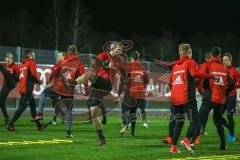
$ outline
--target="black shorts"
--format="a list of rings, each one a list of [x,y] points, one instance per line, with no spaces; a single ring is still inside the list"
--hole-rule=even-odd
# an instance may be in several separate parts
[[[45,96],[46,97],[50,97],[52,99],[57,99],[61,100],[62,99],[73,99],[73,96],[65,96],[61,95],[54,91],[52,87],[49,87],[47,88],[43,91]]]
[[[145,99],[139,99],[131,96],[130,94],[126,93],[125,93],[122,105],[122,108],[130,108],[128,109],[135,107],[142,109],[145,109],[146,103]]]
[[[224,114],[226,110],[227,112],[228,113],[236,113],[236,107],[237,97],[235,96],[228,96],[225,103],[223,112]]]
[[[108,95],[111,92],[112,88],[112,84],[110,80],[107,80],[99,76],[98,76],[93,84],[91,85],[90,90],[89,97],[87,103],[89,107],[99,105],[102,103],[103,99],[103,97]]]

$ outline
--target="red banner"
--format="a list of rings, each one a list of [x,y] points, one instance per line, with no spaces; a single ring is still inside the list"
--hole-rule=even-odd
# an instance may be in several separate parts
[[[168,75],[160,76],[156,74],[151,73],[149,74],[150,80],[150,82],[146,90],[146,98],[150,100],[154,100],[159,101],[168,100],[170,93],[168,85],[166,80],[167,80]],[[40,86],[36,85],[33,93],[35,97],[38,97],[44,89],[44,87],[46,84],[47,79],[48,79],[51,72],[51,65],[38,65],[37,67],[37,71],[41,80],[43,81],[43,84]],[[80,99],[85,97],[81,96],[84,95],[85,91],[84,86],[82,85],[77,85],[75,89],[75,98]],[[117,96],[118,86],[120,82],[120,76],[117,75],[116,77],[116,81],[113,91],[111,92],[112,96]],[[19,97],[19,95],[18,84],[15,89],[14,89],[10,92],[9,97]],[[0,72],[0,87],[2,87],[3,83],[3,76]]]

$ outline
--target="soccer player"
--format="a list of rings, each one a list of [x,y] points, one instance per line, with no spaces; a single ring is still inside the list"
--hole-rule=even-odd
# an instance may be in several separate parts
[[[196,130],[197,134],[196,132],[195,136],[199,133],[202,125],[206,120],[211,109],[213,109],[213,120],[215,125],[217,129],[217,132],[220,138],[221,143],[220,144],[220,150],[226,150],[226,146],[224,130],[222,123],[222,118],[223,120],[222,114],[225,102],[226,102],[226,94],[227,90],[231,90],[233,88],[234,84],[232,80],[229,75],[228,69],[222,65],[221,60],[221,49],[218,47],[214,47],[211,51],[211,58],[209,62],[204,64],[205,65],[201,67],[201,72],[204,73],[208,73],[219,77],[219,81],[217,82],[216,82],[211,79],[205,79],[204,85],[204,89],[202,97],[203,98],[201,107],[199,113],[199,118],[200,122],[198,127]],[[196,137],[195,137],[191,140],[191,144],[195,141]]]
[[[135,129],[137,117],[137,113],[136,113],[138,108],[145,108],[146,103],[145,102],[145,89],[149,82],[149,78],[146,70],[139,60],[140,55],[138,51],[134,51],[131,56],[131,62],[125,65],[125,74],[124,78],[126,85],[125,89],[125,93],[122,106],[123,108],[123,121],[124,125],[120,132],[121,136],[123,135],[125,131],[128,126],[129,120],[131,124],[131,136],[135,137]],[[117,94],[121,95],[121,91]]]
[[[233,114],[236,113],[236,108],[237,92],[237,88],[239,88],[240,86],[240,74],[237,70],[232,64],[232,55],[229,53],[225,53],[222,58],[223,65],[228,68],[229,74],[232,80],[234,81],[235,85],[234,89],[229,93],[228,94],[225,104],[225,108],[223,109],[227,111],[227,118],[228,122],[224,124],[227,124],[227,128],[229,129],[228,140],[230,142],[234,142],[235,140],[234,131],[235,123],[233,118]]]
[[[0,92],[0,105],[4,118],[4,125],[6,126],[9,121],[9,117],[7,111],[5,103],[7,97],[10,91],[15,88],[18,81],[19,72],[19,68],[17,64],[13,61],[13,55],[10,53],[6,53],[5,59],[5,63],[2,65],[0,63],[0,71],[2,72],[4,79],[1,91]]]
[[[191,58],[192,52],[191,48],[189,44],[179,44],[179,52],[180,58],[173,66],[170,76],[170,81],[171,97],[172,109],[176,125],[174,130],[173,135],[172,145],[170,151],[172,153],[180,153],[177,147],[177,142],[181,133],[184,124],[185,118],[185,113],[187,113],[188,118],[192,124],[192,127],[189,127],[187,136],[181,140],[181,144],[186,148],[189,154],[193,154],[193,151],[190,145],[190,138],[193,137],[193,132],[196,128],[198,124],[198,114],[196,100],[196,93],[195,78],[213,78],[217,80],[218,78],[211,75],[200,73],[197,69],[197,63]]]
[[[83,75],[76,79],[76,83],[80,84],[82,83],[86,83],[90,79],[92,83],[90,87],[90,92],[87,104],[90,108],[91,116],[93,124],[95,127],[99,138],[99,142],[98,145],[101,146],[105,144],[106,144],[105,137],[104,137],[101,125],[101,121],[99,119],[99,114],[100,116],[99,109],[100,106],[103,102],[103,98],[108,95],[111,91],[112,90],[112,86],[111,77],[114,77],[117,70],[121,65],[121,61],[120,56],[122,53],[122,46],[121,42],[113,41],[110,46],[110,51],[105,51],[99,54],[96,59],[93,59],[93,63],[95,64],[93,70],[89,70]]]
[[[55,66],[56,67],[53,71],[53,77],[58,77],[61,79],[56,79],[55,83],[52,88],[48,88],[49,95],[51,95],[52,99],[57,103],[55,107],[55,111],[65,112],[64,113],[66,120],[66,129],[67,131],[66,138],[73,138],[72,131],[72,125],[73,117],[72,113],[73,103],[74,94],[76,83],[74,83],[74,80],[79,76],[83,75],[85,72],[85,70],[83,62],[78,58],[77,51],[77,46],[73,45],[69,45],[67,52],[67,53],[64,60],[62,60],[60,64]],[[42,117],[41,114],[34,118],[37,121],[41,120]]]
[[[194,134],[194,129],[197,127],[198,123],[198,116],[197,105],[196,98],[195,96],[191,96],[190,98],[189,96],[189,101],[193,104],[189,105],[189,110],[193,110],[190,112],[192,113],[189,127],[188,128],[186,135],[186,137],[188,140],[192,138]],[[170,114],[169,129],[169,133],[167,138],[163,138],[162,141],[162,142],[166,144],[170,144],[171,146],[173,139],[173,135],[176,124],[176,122],[173,113],[173,106],[171,106],[170,109]],[[156,60],[153,60],[158,64],[165,68],[167,67],[168,70],[171,70],[173,67],[177,62],[177,61],[169,63],[164,62]],[[199,136],[195,143],[199,143],[199,139],[200,138]],[[190,58],[192,57],[190,56],[189,56]]]
[[[115,91],[117,86],[117,83],[116,74],[120,72],[120,67],[121,69],[124,65],[124,63],[125,63],[123,58],[124,54],[120,53],[122,54],[111,55],[113,54],[109,51],[107,51],[100,53],[98,56],[98,58],[102,59],[104,62],[105,69],[106,69],[110,76],[110,80],[112,84],[112,90]],[[105,107],[104,103],[101,103],[100,107],[102,115],[103,121],[102,119],[102,124],[106,124],[107,118],[106,120],[106,115],[107,111]],[[110,46],[110,50],[113,50],[114,46],[118,43],[124,47],[122,43],[123,43],[122,41],[120,42],[112,41]],[[124,48],[121,49],[124,51]],[[120,75],[121,77],[121,72]]]
[[[53,91],[53,86],[57,84],[57,83],[61,83],[61,80],[59,76],[56,76],[56,68],[57,70],[59,65],[60,66],[63,62],[65,54],[64,52],[59,52],[57,55],[57,62],[51,69],[51,73],[49,78],[47,82],[47,84],[50,84],[50,86],[43,90],[40,96],[38,108],[39,108],[38,114],[34,119],[34,121],[42,120],[43,119],[43,115],[46,99],[48,97],[50,97],[52,100],[52,107],[54,108],[56,106],[60,99],[60,96]],[[53,118],[52,123],[54,126],[56,123],[56,114]],[[64,115],[61,116],[64,117]]]
[[[36,116],[36,106],[35,101],[33,97],[33,92],[35,84],[37,84],[41,85],[42,81],[39,78],[37,74],[35,58],[35,55],[33,51],[28,51],[26,52],[26,56],[23,60],[22,63],[19,68],[20,68],[19,79],[19,89],[21,96],[20,100],[19,107],[14,114],[13,118],[10,121],[6,127],[8,131],[15,131],[14,123],[18,120],[21,115],[25,110],[28,104],[30,107],[32,119],[33,118]],[[45,128],[46,126],[41,124],[38,122],[36,122],[36,123],[38,130],[41,130]]]

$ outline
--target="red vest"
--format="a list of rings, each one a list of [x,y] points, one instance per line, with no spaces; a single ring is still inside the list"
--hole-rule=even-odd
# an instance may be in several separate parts
[[[211,101],[215,103],[222,104],[224,104],[226,100],[226,91],[228,84],[227,80],[228,76],[228,72],[227,68],[222,65],[220,61],[214,60],[215,61],[211,61],[210,66],[208,71],[210,75],[211,74],[215,76],[219,76],[220,78],[220,79],[219,83],[215,82],[213,79],[209,79],[210,83],[210,88],[212,93],[211,97]]]

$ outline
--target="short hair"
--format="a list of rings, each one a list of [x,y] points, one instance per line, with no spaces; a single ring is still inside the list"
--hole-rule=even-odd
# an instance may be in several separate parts
[[[226,56],[230,59],[231,62],[232,60],[232,55],[229,53],[225,53],[224,52],[223,57]]]
[[[73,54],[77,53],[77,46],[75,45],[69,45],[67,52],[71,54]]]
[[[117,41],[112,41],[109,48],[110,48],[111,51],[113,49],[117,47],[115,46],[120,46],[121,48],[121,43]]]
[[[33,56],[34,52],[35,51],[29,50],[28,49],[25,53],[26,56]]]
[[[56,54],[63,54],[64,57],[66,54],[66,52],[62,51],[61,51]]]
[[[213,47],[210,52],[212,53],[210,54],[214,57],[217,57],[221,55],[221,48],[219,47]]]
[[[13,60],[13,54],[9,52],[7,53],[6,53],[5,57],[9,59]]]
[[[140,53],[136,50],[131,53],[131,56],[134,60],[138,60],[140,57]]]
[[[179,52],[182,54],[186,54],[190,53],[191,49],[191,48],[190,44],[185,43],[181,43],[180,45],[179,43]]]

